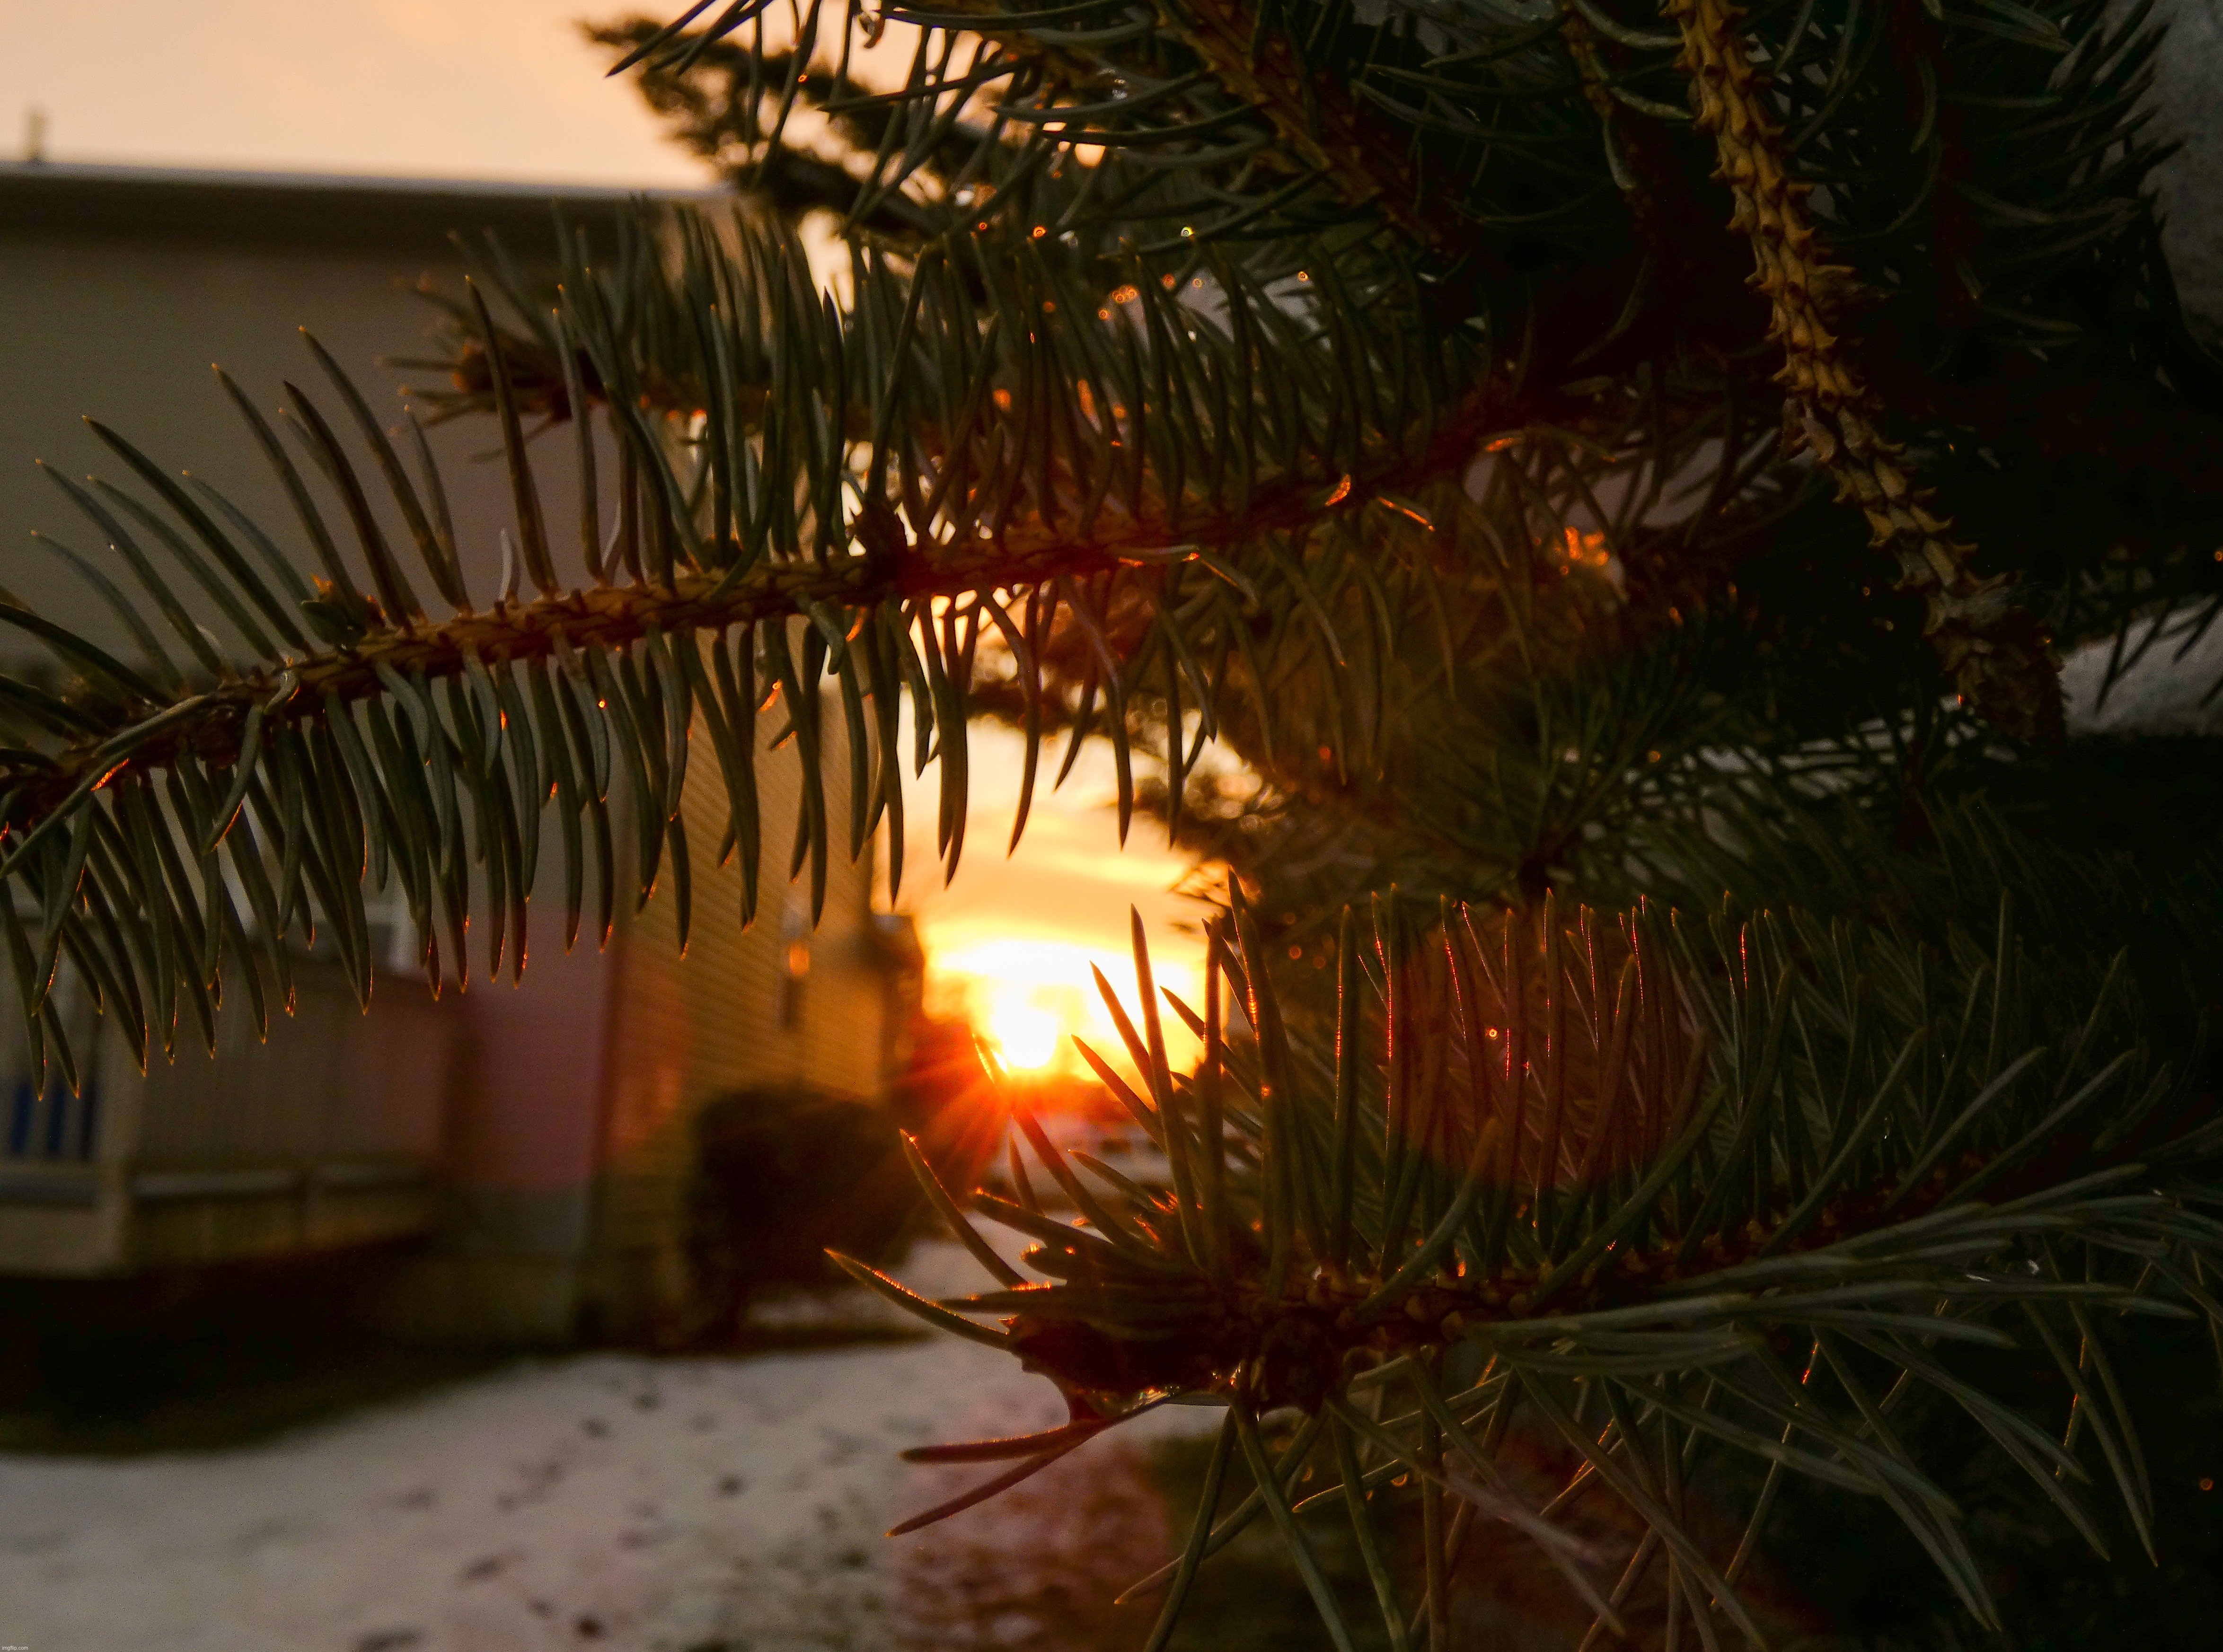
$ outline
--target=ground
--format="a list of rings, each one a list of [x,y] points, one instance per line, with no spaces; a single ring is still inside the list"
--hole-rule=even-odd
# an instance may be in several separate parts
[[[678,1360],[607,1354],[518,1363],[244,1447],[117,1456],[0,1454],[0,1644],[49,1652],[520,1652],[589,1645],[650,1652],[905,1652],[913,1648],[1078,1651],[1140,1643],[1148,1609],[1105,1613],[1110,1597],[1168,1553],[1168,1518],[1147,1469],[1151,1441],[1214,1425],[1216,1413],[1161,1411],[1138,1423],[1135,1440],[1100,1439],[1019,1493],[902,1540],[882,1536],[894,1522],[992,1471],[910,1467],[896,1454],[919,1442],[1024,1431],[1064,1420],[1055,1391],[993,1350],[938,1336],[784,1353]],[[958,1289],[950,1249],[927,1247],[912,1267]]]
[[[1112,1597],[1169,1557],[1201,1485],[1216,1411],[1168,1407],[1095,1442],[1006,1495],[901,1540],[885,1529],[996,1471],[903,1464],[905,1446],[1022,1432],[1063,1420],[1055,1391],[997,1352],[945,1336],[908,1338],[864,1296],[790,1308],[768,1340],[821,1346],[682,1359],[605,1353],[442,1371],[405,1394],[341,1406],[333,1396],[377,1391],[383,1378],[220,1391],[221,1408],[162,1411],[127,1433],[77,1420],[44,1436],[0,1417],[0,1649],[67,1652],[1136,1652],[1149,1636],[1156,1600],[1112,1607]],[[2219,1409],[2203,1331],[2156,1321],[2120,1367],[2149,1419],[2163,1564],[2148,1566],[2104,1496],[2096,1500],[2125,1565],[2099,1565],[2001,1463],[1955,1466],[1975,1541],[2025,1652],[2088,1652],[2112,1646],[2208,1652],[2223,1605]],[[1777,1505],[1784,1565],[1762,1558],[1749,1599],[1781,1629],[1778,1652],[1981,1645],[1886,1508],[1795,1485]],[[1327,1639],[1263,1520],[1206,1567],[1170,1652],[1326,1652]],[[1453,1582],[1454,1643],[1504,1652],[1568,1652],[1584,1624],[1531,1544],[1487,1527],[1467,1546]],[[1307,1524],[1317,1556],[1350,1606],[1360,1652],[1387,1652],[1347,1525],[1332,1509]],[[968,1288],[967,1258],[925,1246],[904,1272],[935,1293]],[[1606,1506],[1579,1528],[1617,1569],[1634,1535]],[[1516,1441],[1507,1461],[1541,1497],[1571,1464],[1529,1458]],[[1748,1507],[1758,1467],[1744,1461],[1745,1479],[1714,1488],[1732,1511]],[[1980,1445],[1949,1416],[1939,1447]]]

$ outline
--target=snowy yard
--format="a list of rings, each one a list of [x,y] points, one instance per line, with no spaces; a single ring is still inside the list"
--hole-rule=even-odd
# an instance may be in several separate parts
[[[794,1353],[677,1360],[607,1354],[520,1363],[409,1401],[367,1410],[247,1448],[120,1458],[0,1456],[0,1645],[54,1652],[522,1652],[589,1646],[656,1652],[877,1652],[880,1648],[1061,1652],[1139,1643],[1151,1614],[1142,1606],[1106,1617],[1103,1603],[1169,1552],[1167,1516],[1143,1470],[1147,1436],[1212,1427],[1217,1414],[1164,1410],[1088,1448],[1003,1499],[902,1540],[882,1536],[889,1525],[992,1470],[911,1467],[895,1454],[924,1442],[1018,1432],[1064,1420],[1055,1391],[994,1351],[942,1337]],[[968,1288],[953,1247],[925,1247],[905,1272],[941,1290]]]

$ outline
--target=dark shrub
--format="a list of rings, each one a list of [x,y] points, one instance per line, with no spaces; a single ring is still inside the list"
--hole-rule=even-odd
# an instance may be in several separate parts
[[[931,1212],[899,1149],[898,1129],[913,1134],[947,1186],[960,1194],[973,1186],[1001,1144],[1005,1121],[965,1022],[921,1018],[912,1027],[912,1057],[885,1105],[839,1098],[803,1085],[753,1087],[712,1101],[698,1115],[696,1166],[690,1198],[688,1242],[701,1340],[719,1341],[737,1330],[754,1295],[772,1285],[821,1286],[845,1282],[824,1255],[831,1248],[882,1266],[900,1259],[913,1238],[932,1224]]]

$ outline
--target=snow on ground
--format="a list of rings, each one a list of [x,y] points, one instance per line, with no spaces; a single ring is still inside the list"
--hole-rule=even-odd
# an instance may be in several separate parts
[[[903,1540],[882,1536],[890,1524],[993,1470],[912,1467],[895,1455],[915,1443],[1025,1431],[1065,1420],[1055,1391],[996,1351],[940,1335],[924,1341],[730,1358],[676,1360],[605,1354],[516,1364],[482,1379],[240,1449],[106,1460],[0,1456],[0,1645],[62,1652],[529,1652],[589,1646],[646,1652],[877,1652],[883,1648],[1059,1652],[1078,1644],[1067,1619],[1099,1604],[1169,1552],[1164,1511],[1141,1475],[1141,1434],[1211,1426],[1213,1414],[1162,1410],[1086,1448],[1008,1498]],[[905,1272],[957,1290],[953,1247],[933,1247]]]

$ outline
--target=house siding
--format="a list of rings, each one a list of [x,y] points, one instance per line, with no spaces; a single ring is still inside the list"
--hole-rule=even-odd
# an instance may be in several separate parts
[[[878,1100],[884,1092],[902,1011],[888,992],[871,911],[872,846],[851,863],[839,830],[830,848],[823,915],[815,933],[809,928],[808,873],[791,885],[784,878],[802,800],[802,763],[794,741],[764,752],[764,736],[786,721],[777,701],[756,724],[763,864],[757,915],[746,929],[738,921],[744,883],[737,857],[714,864],[727,818],[727,797],[706,731],[697,726],[681,807],[693,860],[689,945],[681,955],[673,880],[668,865],[650,901],[623,919],[613,985],[611,1078],[596,1234],[601,1316],[615,1331],[679,1312],[688,1290],[683,1259],[686,1202],[695,1158],[694,1122],[702,1106],[718,1096],[748,1086],[797,1084],[851,1099]],[[846,736],[836,700],[825,703],[825,805],[834,823],[847,823],[849,803]],[[781,1014],[790,946],[808,949],[798,1016],[788,1026]]]
[[[435,1002],[419,977],[382,968],[367,1016],[328,962],[300,961],[298,1013],[257,1042],[236,984],[209,1062],[188,1011],[175,1057],[141,1079],[112,1031],[79,1041],[99,1051],[93,1084],[74,1099],[58,1082],[32,1095],[20,1026],[0,1033],[0,1275],[82,1276],[187,1270],[420,1235],[381,1297],[386,1322],[411,1335],[519,1344],[639,1331],[684,1294],[678,1262],[695,1114],[713,1096],[753,1083],[803,1083],[858,1099],[879,1096],[907,1009],[875,950],[869,856],[853,866],[841,852],[849,803],[841,715],[829,701],[826,785],[837,841],[797,1026],[782,1024],[784,961],[801,908],[784,876],[801,790],[794,745],[759,755],[765,878],[757,923],[740,930],[739,868],[715,866],[726,802],[708,738],[698,729],[682,807],[694,854],[692,937],[682,960],[670,869],[644,910],[625,909],[608,947],[562,948],[557,855],[544,851],[526,984],[479,980]],[[112,619],[55,561],[25,547],[34,527],[87,551],[98,543],[30,460],[45,456],[66,474],[121,468],[78,419],[97,415],[169,469],[191,468],[260,518],[314,573],[289,506],[210,375],[220,360],[266,412],[300,385],[322,403],[331,395],[294,330],[305,323],[354,374],[373,406],[398,409],[398,373],[375,359],[411,353],[436,315],[407,286],[425,275],[455,291],[463,271],[444,233],[494,223],[527,270],[546,254],[549,198],[471,187],[0,166],[0,544],[9,544],[8,587],[60,622],[132,653]],[[511,501],[482,422],[435,428],[467,585],[482,603],[495,590]],[[533,449],[551,521],[570,520],[578,486],[568,439]],[[614,203],[590,192],[564,198],[565,214],[608,245]],[[406,546],[406,526],[378,503],[389,543]],[[188,592],[194,614],[226,636],[221,617]],[[778,707],[761,721],[759,743],[785,719]]]

